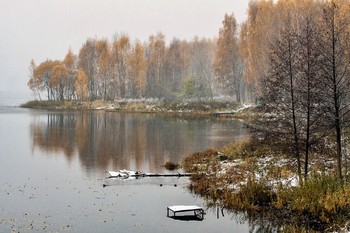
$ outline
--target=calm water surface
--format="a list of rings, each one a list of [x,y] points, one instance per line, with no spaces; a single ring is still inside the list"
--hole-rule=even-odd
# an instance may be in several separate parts
[[[193,232],[249,232],[249,224],[239,221],[238,217],[228,213],[218,218],[215,210],[208,209],[203,221],[181,221],[166,217],[166,207],[170,205],[196,205],[205,206],[204,200],[188,192],[188,178],[146,178],[135,180],[109,180],[105,178],[107,170],[132,169],[148,172],[164,172],[163,164],[167,161],[180,162],[186,155],[212,147],[219,147],[245,136],[247,132],[239,121],[217,119],[208,117],[118,113],[98,111],[60,111],[32,110],[0,106],[0,232]],[[110,185],[103,188],[103,184]]]

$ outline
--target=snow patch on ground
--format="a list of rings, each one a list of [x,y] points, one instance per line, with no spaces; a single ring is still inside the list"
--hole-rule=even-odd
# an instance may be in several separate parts
[[[273,189],[277,189],[279,185],[294,187],[299,184],[299,180],[295,173],[287,169],[292,164],[292,160],[287,158],[277,158],[271,155],[259,158],[250,158],[244,159],[238,158],[233,160],[227,161],[221,161],[217,164],[210,168],[206,171],[206,175],[210,177],[214,177],[220,181],[219,188],[235,191],[238,191],[241,187],[247,184],[249,178],[253,178],[257,181],[264,181],[269,183],[267,184],[271,184]],[[276,174],[272,175],[268,174],[274,169],[279,170],[281,174],[275,178]],[[195,166],[205,168],[198,164]],[[219,152],[218,155],[224,155]]]

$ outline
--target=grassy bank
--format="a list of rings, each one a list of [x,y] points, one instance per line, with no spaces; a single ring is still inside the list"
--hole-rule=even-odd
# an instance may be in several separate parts
[[[30,101],[20,106],[24,108],[43,109],[85,109],[89,110],[94,109],[100,110],[117,111],[141,112],[158,113],[188,113],[205,114],[220,111],[231,111],[239,108],[240,104],[230,101],[215,100],[211,101],[198,100],[178,101],[145,99],[143,100],[126,100],[128,99],[111,102],[99,101],[86,102],[68,101]]]
[[[109,109],[115,109],[113,105],[111,103],[100,101],[87,102],[67,101],[59,101],[39,100],[34,100],[28,102],[21,105],[21,107],[25,108],[40,109],[52,109],[50,110],[59,109]]]
[[[282,232],[289,232],[318,231],[346,229],[350,219],[350,184],[346,183],[343,187],[332,171],[313,172],[305,182],[299,183],[296,173],[295,161],[287,156],[270,147],[271,143],[254,140],[232,144],[219,151],[209,150],[188,156],[183,162],[184,171],[194,173],[190,187],[193,192],[206,198],[209,205],[219,205],[230,210],[244,212],[249,220],[256,218],[266,220],[274,226],[281,226]],[[325,162],[323,157],[314,158],[312,166],[315,171]]]

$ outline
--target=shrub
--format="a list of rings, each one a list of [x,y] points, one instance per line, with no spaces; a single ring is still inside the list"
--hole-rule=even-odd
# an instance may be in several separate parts
[[[190,156],[188,156],[183,160],[183,164],[184,170],[191,173],[199,171],[198,170],[198,166],[204,165],[205,166],[210,167],[210,161],[215,161],[216,163],[216,157],[218,154],[218,152],[216,150],[212,149],[208,149],[207,151],[195,153]]]
[[[344,188],[340,181],[336,176],[325,174],[318,174],[316,173],[309,176],[309,178],[297,187],[280,187],[277,192],[277,198],[275,204],[276,208],[286,208],[301,215],[308,216],[308,218],[323,222],[330,223],[341,220],[350,210],[350,184],[345,184]]]
[[[29,101],[26,103],[21,105],[21,107],[26,108],[46,109],[53,109],[61,107],[63,104],[64,106],[64,102],[57,101],[45,100],[47,101],[32,100],[34,101]]]
[[[227,208],[232,209],[238,211],[242,210],[245,211],[257,211],[261,209],[271,205],[275,197],[275,195],[269,184],[263,180],[257,180],[253,177],[249,177],[247,183],[240,185],[239,191],[233,192],[225,192],[225,193],[222,199],[223,205]]]
[[[169,161],[167,162],[163,165],[167,170],[174,170],[179,168],[180,166],[179,164],[172,162]]]

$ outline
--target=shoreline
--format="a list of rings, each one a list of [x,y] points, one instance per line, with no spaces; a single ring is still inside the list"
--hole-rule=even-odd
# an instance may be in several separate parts
[[[57,101],[41,101],[35,100],[20,105],[21,108],[56,110],[102,110],[110,112],[140,113],[159,114],[175,114],[204,115],[211,115],[220,118],[234,118],[241,119],[245,117],[241,115],[243,111],[252,107],[254,105],[249,105],[239,104],[233,101],[213,100],[202,100],[180,101],[169,101],[159,100],[155,101],[141,100],[132,101],[124,100],[113,102],[98,101],[88,102],[64,101],[59,102]],[[226,112],[230,114],[215,114],[218,112]]]
[[[268,223],[285,232],[343,232],[350,223],[350,217],[347,213],[350,209],[350,184],[341,186],[339,181],[332,175],[334,171],[330,169],[326,172],[316,172],[300,184],[296,169],[292,166],[294,159],[285,154],[280,154],[277,149],[272,147],[271,142],[262,142],[257,139],[250,139],[243,142],[237,142],[217,150],[211,149],[187,156],[183,162],[184,172],[195,173],[191,178],[189,189],[192,193],[204,197],[207,201],[209,206],[219,206],[233,212],[241,212],[248,221],[260,221],[264,224]],[[323,166],[336,167],[336,159],[319,155],[312,158],[314,162],[312,166],[315,171]],[[323,163],[328,159],[327,165]]]

